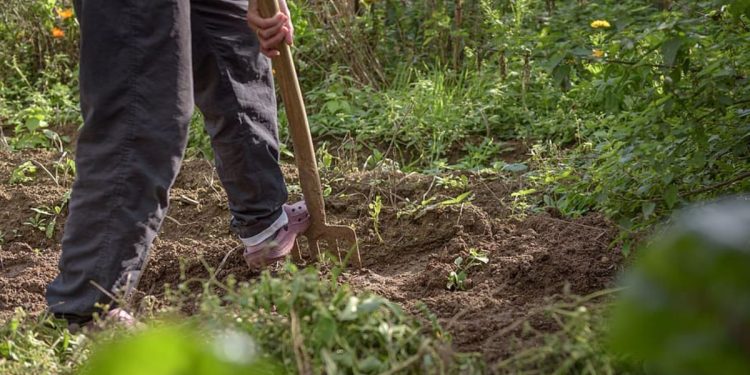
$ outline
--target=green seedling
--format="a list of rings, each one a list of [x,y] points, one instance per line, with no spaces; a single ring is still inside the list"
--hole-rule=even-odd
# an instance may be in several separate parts
[[[44,206],[33,208],[30,209],[36,214],[30,217],[26,222],[22,223],[45,233],[45,235],[49,240],[53,237],[57,219],[62,213],[70,198],[70,190],[63,195],[63,196],[60,204],[52,207]]]
[[[447,189],[454,189],[465,190],[468,186],[468,177],[465,175],[456,176],[448,175],[444,177],[437,176],[436,180],[437,186],[443,187]]]
[[[317,155],[320,162],[319,164],[321,169],[328,170],[332,170],[334,163],[334,157],[328,150],[328,144],[324,142],[318,147],[317,151]]]
[[[37,171],[37,167],[30,161],[26,161],[14,169],[9,180],[9,184],[18,184],[31,182]]]
[[[67,179],[68,176],[75,177],[76,173],[76,167],[74,159],[67,157],[67,155],[63,155],[60,160],[59,160],[54,163],[54,167],[56,174],[60,174],[63,176],[63,180]]]
[[[442,201],[437,204],[438,207],[445,207],[454,205],[458,205],[466,202],[466,201],[470,200],[472,194],[471,190],[461,194],[453,198],[447,199]]]
[[[479,145],[474,145],[470,143],[467,143],[464,148],[466,155],[460,162],[459,165],[467,169],[479,169],[489,164],[501,151],[502,143],[497,143],[491,138],[487,138]]]
[[[416,218],[421,217],[428,208],[434,206],[433,203],[436,199],[435,197],[431,197],[421,201],[419,203],[407,201],[407,207],[401,210],[397,214],[397,218],[401,218],[403,216],[413,216]]]
[[[434,203],[438,198],[433,197],[423,200],[418,204],[414,204],[410,202],[407,203],[407,207],[397,213],[397,218],[401,218],[403,216],[412,216],[415,218],[419,218],[429,211],[439,208],[462,204],[470,200],[472,195],[470,190],[455,197]]]
[[[43,214],[38,211],[35,215],[30,217],[27,221],[22,224],[27,225],[35,229],[46,233],[48,229],[47,230],[48,222],[47,217]],[[34,207],[32,210],[36,210]]]
[[[384,159],[385,155],[377,149],[373,149],[372,154],[365,160],[363,169],[367,170],[368,169],[372,170],[376,168]]]
[[[450,272],[446,286],[447,290],[466,290],[466,282],[470,269],[489,263],[488,253],[482,252],[474,248],[469,250],[469,255],[465,258],[459,256],[454,261],[455,268]]]
[[[538,191],[534,188],[530,188],[517,191],[511,194],[513,201],[511,202],[512,214],[515,217],[520,218],[524,218],[529,210],[531,210],[534,204],[530,203],[530,198]]]
[[[373,222],[373,227],[376,234],[380,243],[384,242],[381,236],[379,229],[379,216],[381,212],[382,208],[382,201],[380,196],[378,195],[369,205],[370,212],[370,216]]]
[[[14,130],[14,137],[10,139],[10,144],[14,150],[43,148],[46,149],[56,149],[62,152],[64,148],[64,143],[69,141],[66,137],[62,137],[57,133],[49,129],[48,119],[50,115],[47,108],[33,106],[24,110],[19,116],[20,121]]]

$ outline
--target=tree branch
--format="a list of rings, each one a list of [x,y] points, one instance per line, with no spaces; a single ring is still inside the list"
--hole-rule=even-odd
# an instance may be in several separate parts
[[[730,185],[734,183],[750,177],[750,172],[746,172],[729,180],[709,186],[681,194],[683,198],[703,193]]]

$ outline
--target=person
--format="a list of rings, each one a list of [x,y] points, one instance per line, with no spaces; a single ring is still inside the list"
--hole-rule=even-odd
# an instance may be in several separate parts
[[[179,171],[187,141],[190,120],[196,104],[202,113],[215,155],[215,166],[227,195],[232,216],[231,229],[245,243],[245,258],[251,267],[281,259],[289,253],[298,234],[306,230],[310,220],[304,202],[286,205],[287,192],[279,161],[276,100],[269,58],[279,56],[278,44],[293,42],[293,28],[285,0],[279,0],[281,11],[269,19],[259,16],[257,0],[176,0],[123,1],[75,0],[74,5],[80,25],[80,87],[81,109],[84,121],[76,146],[77,178],[73,185],[59,263],[59,274],[48,287],[46,295],[50,312],[76,326],[88,325],[94,315],[105,311],[107,317],[130,324],[133,318],[112,297],[126,301],[137,285],[149,257],[149,249],[161,225],[169,205],[169,191]]]

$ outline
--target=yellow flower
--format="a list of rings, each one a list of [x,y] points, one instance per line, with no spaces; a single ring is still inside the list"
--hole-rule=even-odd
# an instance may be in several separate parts
[[[591,23],[591,27],[595,29],[602,28],[610,28],[611,26],[609,22],[605,20],[596,20]]]
[[[56,11],[59,17],[63,19],[64,20],[69,18],[73,16],[74,13],[72,8],[69,8],[65,9],[57,9]]]
[[[53,27],[51,31],[52,36],[55,38],[59,39],[64,37],[65,36],[65,32],[61,29],[57,27]]]
[[[598,49],[594,49],[592,52],[592,56],[596,58],[600,58],[604,57],[605,53],[603,50]]]

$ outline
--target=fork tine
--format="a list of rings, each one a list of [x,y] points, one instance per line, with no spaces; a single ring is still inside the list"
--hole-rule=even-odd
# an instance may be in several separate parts
[[[340,263],[343,262],[339,245],[339,241],[337,239],[333,238],[331,240],[333,244],[333,246],[335,250]]]
[[[352,227],[341,225],[325,225],[313,233],[309,233],[306,237],[310,256],[317,257],[318,262],[323,259],[323,251],[330,252],[335,251],[338,258],[341,263],[347,260],[347,265],[358,268],[362,267],[361,257],[358,244],[356,233]],[[299,252],[299,248],[295,251]]]
[[[355,236],[355,239],[346,238],[345,243],[345,247],[344,248],[349,261],[349,265],[358,268],[362,268],[361,260],[361,256],[359,250],[358,243]]]
[[[362,264],[361,255],[359,249],[358,243],[356,240],[349,243],[349,251],[353,252],[350,258],[350,264],[357,268],[362,268]]]
[[[320,261],[322,260],[322,255],[320,250],[319,239],[308,239],[311,254],[313,257],[317,257],[317,260]]]
[[[300,263],[303,260],[301,251],[299,245],[299,239],[295,239],[291,252],[293,261],[296,263]]]

